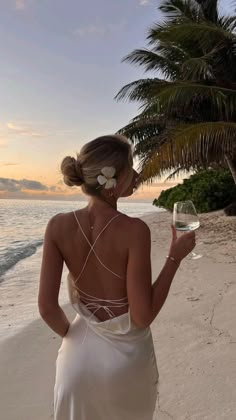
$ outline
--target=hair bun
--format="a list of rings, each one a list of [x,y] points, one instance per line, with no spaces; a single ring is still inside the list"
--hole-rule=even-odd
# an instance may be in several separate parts
[[[69,186],[81,186],[84,182],[82,170],[81,166],[79,161],[73,157],[69,156],[66,156],[63,160],[61,164],[61,172],[62,172],[65,184]]]

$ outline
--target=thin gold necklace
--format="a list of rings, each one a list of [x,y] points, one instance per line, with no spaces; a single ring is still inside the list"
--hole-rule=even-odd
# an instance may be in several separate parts
[[[117,210],[117,206],[115,203],[115,206],[113,205],[108,201],[104,199],[102,200],[104,201],[108,204],[113,208],[116,210]],[[91,230],[93,230],[94,229],[94,225],[91,225],[90,221],[89,220],[89,225]]]

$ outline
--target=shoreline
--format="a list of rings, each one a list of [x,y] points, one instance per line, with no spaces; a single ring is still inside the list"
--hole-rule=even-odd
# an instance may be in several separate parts
[[[234,420],[236,416],[236,335],[235,318],[236,280],[235,276],[236,250],[235,234],[236,230],[236,218],[227,216],[219,212],[200,214],[201,227],[197,233],[197,245],[195,250],[204,256],[198,260],[184,260],[173,281],[165,304],[151,326],[155,348],[159,373],[159,394],[156,420],[222,420]],[[5,420],[32,420],[32,412],[35,420],[53,420],[53,395],[55,363],[61,340],[39,317],[12,337],[0,344],[0,375],[2,379],[0,389],[1,409]],[[153,280],[155,280],[164,263],[171,237],[171,212],[154,213],[140,217],[151,227],[152,247],[152,262]],[[71,322],[76,314],[70,303],[62,306]]]

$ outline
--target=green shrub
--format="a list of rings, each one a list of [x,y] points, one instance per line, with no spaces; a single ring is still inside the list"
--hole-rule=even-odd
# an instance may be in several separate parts
[[[224,213],[229,216],[236,216],[236,201],[234,202],[229,205],[224,209]]]
[[[207,170],[202,170],[186,179],[184,179],[183,183],[167,190],[162,191],[158,199],[153,200],[153,204],[155,205],[172,211],[174,203],[178,201],[192,200],[196,208],[197,212],[201,213],[204,212],[208,212],[221,209],[227,206],[231,203],[236,200],[236,186],[229,170],[223,169],[218,170],[212,169]]]

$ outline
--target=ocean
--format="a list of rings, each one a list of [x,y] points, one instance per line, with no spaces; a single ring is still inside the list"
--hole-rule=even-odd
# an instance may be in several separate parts
[[[32,200],[8,199],[0,199],[0,332],[0,340],[4,340],[9,337],[16,334],[17,332],[39,316],[37,302],[44,233],[47,222],[54,215],[61,212],[69,212],[83,207],[87,205],[87,201],[66,201]],[[118,202],[118,210],[132,217],[140,217],[145,214],[150,213],[164,211],[147,202],[123,202]],[[68,271],[64,265],[59,300],[60,305],[68,303],[68,299],[65,279]]]

